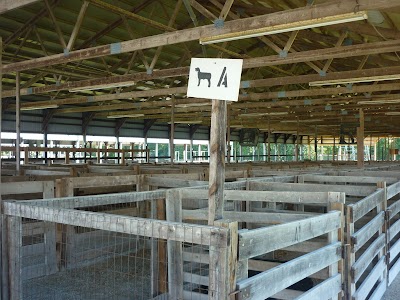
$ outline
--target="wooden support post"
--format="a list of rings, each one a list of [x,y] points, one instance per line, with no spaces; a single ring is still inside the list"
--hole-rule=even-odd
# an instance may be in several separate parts
[[[315,160],[318,161],[318,145],[317,130],[317,126],[315,126],[315,131],[314,144],[315,156]]]
[[[174,118],[175,100],[174,96],[173,95],[171,102],[172,100],[171,110],[171,114],[170,139],[170,160],[171,164],[174,164],[174,143],[174,133],[175,129]]]
[[[331,244],[340,241],[343,246],[344,242],[345,233],[344,235],[345,223],[345,213],[344,209],[345,199],[345,193],[329,192],[328,195],[328,211],[336,210],[341,212],[341,227],[337,231],[333,231],[328,234],[328,243]],[[344,264],[344,259],[335,264],[328,267],[329,277],[332,277],[339,273],[341,274],[342,278],[346,278],[345,272],[346,272]],[[340,298],[336,297],[331,300],[336,300]]]
[[[379,259],[384,256],[387,256],[389,251],[390,243],[390,238],[389,234],[388,229],[390,226],[390,222],[387,217],[386,219],[385,217],[385,221],[382,227],[379,229],[378,234],[380,235],[385,234],[385,246],[378,254],[378,259]],[[380,188],[384,190],[383,197],[382,195],[382,200],[378,205],[376,208],[376,213],[379,214],[382,210],[386,213],[388,212],[387,207],[387,200],[388,202],[387,193],[387,189],[386,182],[378,182],[377,184],[377,188]],[[380,278],[381,281],[388,279],[388,272],[390,268],[389,258],[388,260],[386,260],[387,267],[384,272],[386,273],[382,276]]]
[[[364,113],[362,109],[360,109],[359,112],[359,126],[357,129],[357,164],[358,168],[364,168]]]
[[[70,164],[70,151],[66,150],[65,153],[65,164]]]
[[[296,137],[295,154],[295,158],[296,162],[299,161],[299,119],[297,116],[297,126]]]
[[[168,283],[169,299],[183,299],[183,255],[182,242],[178,242],[170,240],[169,239],[167,243],[168,255]],[[174,222],[182,222],[182,199],[180,191],[176,189],[172,190],[168,190],[166,194],[166,217],[167,221]],[[175,234],[172,231],[171,234]]]
[[[0,266],[1,278],[0,282],[1,286],[0,297],[2,299],[8,299],[8,278],[7,273],[8,275],[7,264],[7,247],[8,245],[6,235],[6,226],[3,214],[3,205],[1,193],[0,194],[0,243],[1,241],[0,248]],[[0,100],[0,154],[1,150],[2,122],[2,101]],[[2,66],[2,53],[3,45],[2,38],[0,35],[0,66]],[[0,68],[0,99],[2,98],[2,68]],[[2,164],[1,155],[0,156],[0,179],[1,175]]]
[[[96,160],[97,164],[100,164],[100,159],[101,153],[99,148],[98,147],[96,154]]]
[[[230,109],[227,108],[227,134],[226,132],[227,138],[227,163],[229,164],[231,160],[231,156],[230,141]]]
[[[9,299],[12,300],[17,300],[22,299],[22,260],[21,262],[22,254],[22,217],[6,216],[7,224],[8,256],[9,260],[8,265],[9,269],[8,271],[10,296]]]
[[[227,108],[226,101],[216,100],[212,100],[211,130],[210,137],[211,146],[210,151],[209,178],[209,205],[208,224],[213,225],[215,220],[223,219],[224,197],[225,167],[226,128],[226,110]]]
[[[270,157],[271,152],[270,141],[271,132],[270,123],[270,119],[268,119],[268,137],[267,144],[268,162],[272,161],[271,160],[271,155]]]
[[[20,123],[20,73],[16,71],[16,171],[18,176],[20,173],[20,128],[21,130]]]
[[[193,147],[193,137],[191,137],[190,140],[190,162],[193,163],[193,150],[194,152]]]
[[[168,280],[167,275],[168,270],[167,267],[167,244],[165,240],[159,239],[158,242],[158,287],[161,294],[167,292],[167,284]],[[166,205],[164,199],[159,199],[156,204],[157,212],[157,220],[166,220]]]
[[[334,135],[333,140],[333,150],[332,151],[333,155],[332,160],[335,161],[335,154],[336,156],[335,152],[336,142],[336,138]]]
[[[237,263],[238,253],[238,223],[227,220],[216,220],[213,225],[229,229],[228,230],[228,236],[226,248],[225,250],[223,246],[217,249],[213,246],[210,247],[210,273],[213,269],[217,271],[210,275],[209,279],[210,281],[209,286],[213,286],[212,282],[213,280],[213,275],[215,275],[215,279],[217,288],[217,292],[214,296],[209,294],[209,299],[235,299],[234,295],[230,297],[228,296],[236,290],[236,278],[238,262]],[[213,261],[217,267],[212,266]]]
[[[26,147],[24,150],[24,163],[25,165],[29,163],[29,147]]]
[[[121,154],[121,165],[125,165],[125,150],[122,149]]]

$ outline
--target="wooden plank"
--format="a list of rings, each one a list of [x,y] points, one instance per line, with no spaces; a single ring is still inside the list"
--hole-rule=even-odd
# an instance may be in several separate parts
[[[341,281],[342,279],[340,274],[336,274],[336,275],[326,280],[309,290],[304,293],[300,296],[294,299],[297,300],[322,300],[327,299],[325,300],[337,298],[339,294],[342,290],[342,286]]]
[[[360,196],[364,197],[369,195],[377,189],[374,187],[347,185],[308,184],[288,183],[274,183],[266,182],[258,185],[263,186],[265,190],[276,191],[282,191],[305,192],[309,192],[310,190],[318,192],[341,192],[346,193],[346,196]]]
[[[294,203],[313,204],[318,203],[327,204],[328,198],[328,192],[298,192],[276,191],[233,191],[225,190],[225,198],[228,202],[229,200],[236,201],[241,201],[245,200],[250,201],[274,202],[283,203]]]
[[[323,215],[302,220],[274,226],[252,230],[247,232],[239,233],[239,259],[251,258],[256,256],[299,243],[338,229],[341,225],[340,212],[335,211]]]
[[[293,290],[289,289],[285,289],[272,296],[273,299],[291,300],[292,300],[296,298],[302,294],[304,293],[301,291]]]
[[[352,279],[354,283],[358,281],[363,273],[367,269],[369,265],[385,246],[385,237],[384,235],[380,235],[357,260],[353,265],[351,268],[351,273]]]
[[[309,214],[305,213],[301,214],[286,212],[288,213],[280,213],[272,211],[270,212],[240,212],[224,211],[224,216],[228,219],[239,222],[255,223],[266,224],[279,224],[301,220],[312,217],[316,216],[316,214]],[[197,210],[182,210],[184,220],[208,220],[208,211],[201,209]]]
[[[109,205],[128,203],[141,202],[147,200],[157,200],[161,198],[165,198],[166,190],[160,190],[156,191],[140,192],[118,193],[116,194],[98,195],[88,196],[72,197],[68,197],[60,199],[44,200],[30,200],[29,202],[21,201],[21,203],[25,203],[42,206],[47,206],[63,208],[75,208],[96,206]],[[62,195],[58,195],[57,198],[62,197]]]
[[[387,281],[385,278],[383,281],[379,283],[378,287],[376,287],[374,292],[373,293],[370,297],[369,300],[381,300],[383,297],[387,288]]]
[[[387,187],[387,195],[388,199],[390,199],[396,195],[400,193],[400,182],[396,182],[398,183],[392,184],[391,185]]]
[[[388,285],[391,285],[392,283],[396,278],[400,271],[400,260],[399,260],[389,269],[388,274]]]
[[[367,176],[362,177],[356,176],[358,177],[352,176],[336,176],[320,175],[308,174],[304,174],[303,177],[305,182],[319,182],[342,183],[352,183],[367,184],[365,183],[371,184],[375,184],[381,181],[385,181],[389,183],[391,182],[392,183],[397,182],[397,178],[385,177],[365,177]]]
[[[210,245],[210,235],[218,237],[221,244],[226,243],[227,235],[227,230],[223,228],[210,226],[186,224],[164,221],[147,219],[125,216],[119,216],[115,215],[65,209],[48,207],[42,207],[25,204],[21,204],[21,202],[8,202],[4,204],[4,213],[10,215],[63,224],[75,226],[87,227],[95,229],[138,235],[182,242],[186,242],[204,245]]]
[[[386,257],[384,255],[378,262],[368,275],[367,277],[360,286],[357,290],[353,296],[353,299],[356,300],[366,299],[371,290],[374,286],[377,281],[383,274],[386,269],[386,266],[385,261]]]
[[[335,244],[327,246],[321,249],[302,256],[291,261],[276,267],[268,271],[263,272],[252,277],[238,282],[237,289],[239,290],[238,299],[243,300],[243,299],[262,300],[267,298],[288,287],[306,277],[328,266],[337,262],[341,259],[341,243],[335,243]],[[266,285],[265,282],[272,283]]]
[[[380,213],[364,226],[351,236],[351,238],[354,244],[354,252],[356,252],[373,236],[380,230],[384,223],[384,212],[380,212]]]
[[[400,219],[398,220],[390,226],[389,230],[388,231],[390,237],[395,237],[400,231]]]
[[[72,178],[70,179],[73,186],[73,188],[78,188],[97,187],[110,186],[131,185],[136,185],[138,180],[137,175],[124,175],[122,176],[102,176],[96,177],[76,178]]]
[[[249,259],[248,262],[248,270],[250,270],[262,272],[269,270],[284,263],[267,261],[255,260]],[[324,279],[322,280],[329,278],[328,270],[327,269],[323,269],[309,276],[310,278],[319,279]]]
[[[394,244],[390,246],[389,253],[389,262],[392,263],[396,258],[400,252],[400,239],[398,239]]]
[[[188,180],[169,178],[164,178],[150,177],[146,176],[145,179],[145,184],[148,185],[158,187],[179,188],[187,187],[202,186],[207,186],[209,182],[203,181]]]
[[[6,184],[2,184],[1,189],[1,195],[14,194],[36,193],[43,193],[43,188],[44,182],[38,181],[29,181],[25,182],[11,182]]]
[[[385,193],[383,189],[380,189],[369,195],[363,199],[351,205],[353,208],[353,222],[355,222],[361,218],[365,215],[370,211],[375,208],[381,203],[386,200],[385,199]]]
[[[391,205],[388,207],[388,211],[390,212],[389,217],[390,215],[390,220],[395,217],[399,212],[400,214],[400,201],[397,201],[395,202]],[[390,199],[389,196],[388,199]]]

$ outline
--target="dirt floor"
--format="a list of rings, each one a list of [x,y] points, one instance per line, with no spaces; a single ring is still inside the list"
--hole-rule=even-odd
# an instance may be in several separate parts
[[[85,267],[67,270],[51,275],[24,281],[23,286],[23,299],[36,300],[49,300],[80,299],[84,300],[93,299],[114,299],[118,300],[133,299],[137,300],[150,298],[151,281],[150,270],[150,258],[148,254],[139,255],[136,252],[135,256],[119,256]]]

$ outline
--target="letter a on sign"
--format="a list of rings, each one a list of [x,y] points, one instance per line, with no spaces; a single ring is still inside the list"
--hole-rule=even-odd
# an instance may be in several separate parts
[[[239,92],[243,60],[239,59],[220,59],[192,58],[191,62],[187,95],[189,97],[193,97],[209,99],[234,101],[238,101]]]

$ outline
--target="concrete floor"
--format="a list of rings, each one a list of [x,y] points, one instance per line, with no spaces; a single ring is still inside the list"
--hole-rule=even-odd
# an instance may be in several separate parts
[[[397,276],[396,278],[389,287],[384,295],[381,300],[399,300],[400,298],[400,276]]]

